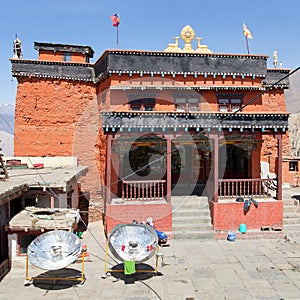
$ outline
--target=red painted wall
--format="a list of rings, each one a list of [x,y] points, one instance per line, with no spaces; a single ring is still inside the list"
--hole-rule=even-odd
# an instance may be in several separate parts
[[[105,226],[105,230],[108,235],[113,227],[118,224],[125,224],[132,223],[133,220],[137,220],[139,223],[146,222],[148,217],[152,217],[154,221],[155,228],[161,231],[168,232],[172,232],[172,207],[171,203],[155,204],[157,203],[149,204],[131,204],[127,202],[124,204],[108,204],[106,207]]]
[[[63,61],[63,52],[55,52],[43,50],[39,50],[39,60],[52,61]],[[71,62],[82,63],[86,63],[86,54],[72,52],[71,55]]]
[[[272,201],[262,200],[258,202],[258,209],[252,203],[249,210],[245,215],[243,208],[245,203],[235,202],[230,202],[226,203],[218,202],[219,203],[210,202],[210,207],[213,227],[215,231],[218,230],[222,231],[227,230],[231,231],[238,230],[240,224],[246,224],[248,230],[255,229],[261,229],[262,226],[267,226],[279,228],[282,228],[283,224],[283,201],[278,201],[276,200]]]

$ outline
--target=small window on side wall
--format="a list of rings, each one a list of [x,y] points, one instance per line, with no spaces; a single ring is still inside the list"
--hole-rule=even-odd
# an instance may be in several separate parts
[[[71,53],[66,52],[64,53],[63,54],[63,61],[67,62],[71,62]]]
[[[134,100],[130,102],[129,101],[129,106],[131,110],[136,111],[153,111],[155,106],[155,99],[153,98],[147,98],[143,99],[140,99]]]
[[[289,171],[299,172],[298,171],[298,161],[290,161],[289,164]]]

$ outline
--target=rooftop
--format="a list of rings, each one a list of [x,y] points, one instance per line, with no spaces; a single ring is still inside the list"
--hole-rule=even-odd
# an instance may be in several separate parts
[[[25,228],[25,231],[38,229],[42,230],[51,230],[55,229],[68,230],[72,230],[75,225],[79,220],[79,209],[53,208],[43,208],[31,207],[27,207],[19,213],[13,217],[9,223],[9,229],[14,231],[21,230],[23,231]]]
[[[25,192],[30,188],[40,188],[44,190],[49,189],[47,188],[66,190],[67,186],[72,180],[82,178],[80,177],[85,176],[89,168],[85,166],[78,166],[70,164],[68,165],[59,164],[61,158],[56,158],[57,163],[55,164],[45,163],[45,167],[42,169],[37,169],[31,168],[29,163],[29,168],[23,169],[14,169],[8,170],[9,179],[0,181],[0,204],[4,204],[8,201],[21,195]],[[42,162],[45,161],[41,158],[35,158]],[[22,162],[27,161],[24,157]],[[66,162],[69,158],[65,158]]]
[[[34,42],[34,48],[37,50],[42,50],[58,52],[72,52],[86,54],[88,55],[88,57],[92,58],[94,54],[94,50],[89,46],[80,45],[68,44],[51,43],[47,42]]]

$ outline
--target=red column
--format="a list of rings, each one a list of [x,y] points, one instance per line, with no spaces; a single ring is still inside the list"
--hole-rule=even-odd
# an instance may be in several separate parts
[[[171,153],[172,149],[171,144],[171,140],[172,140],[170,136],[166,136],[167,146],[167,167],[166,165],[167,173],[167,179],[166,186],[167,184],[166,199],[169,204],[171,201]]]
[[[106,204],[110,204],[111,202],[111,168],[112,150],[112,136],[113,135],[109,134],[107,135],[107,139],[106,158],[106,196],[105,198]]]
[[[277,188],[276,199],[278,200],[282,200],[282,135],[280,134],[276,134],[275,137],[277,138],[278,142],[278,152],[277,175]]]
[[[218,150],[218,134],[211,134],[210,137],[214,141],[213,162],[213,200],[214,202],[218,202],[218,175],[219,177],[218,170],[218,155],[219,157]]]

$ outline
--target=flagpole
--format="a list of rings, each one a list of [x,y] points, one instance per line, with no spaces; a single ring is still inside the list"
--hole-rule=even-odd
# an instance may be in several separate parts
[[[247,36],[245,36],[247,49],[248,54],[250,54],[249,45]]]
[[[118,35],[119,37],[118,30],[118,26],[116,27],[117,31],[117,49],[119,46],[119,38]]]

